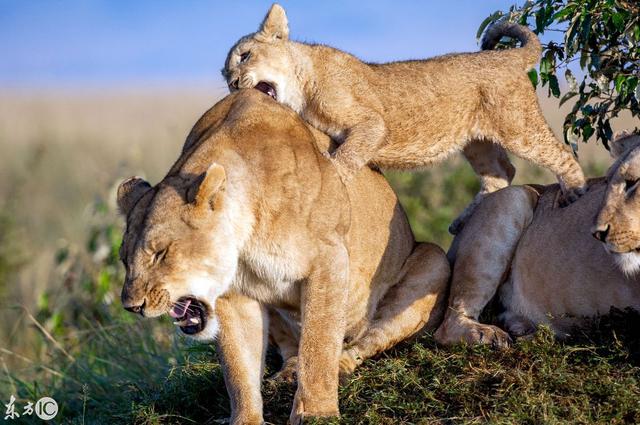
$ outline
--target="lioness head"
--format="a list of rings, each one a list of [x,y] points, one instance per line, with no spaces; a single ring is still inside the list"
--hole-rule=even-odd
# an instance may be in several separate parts
[[[284,10],[279,4],[273,4],[257,32],[243,37],[233,46],[228,54],[222,73],[228,85],[231,92],[243,88],[255,88],[269,95],[276,100],[289,106],[299,113],[302,103],[301,87],[296,74],[297,67],[295,57],[288,39],[289,32],[287,18]]]
[[[640,189],[640,134],[623,133],[616,136],[611,145],[611,152],[616,160],[607,173],[607,187],[604,198],[592,230],[594,237],[604,243],[606,249],[612,254],[623,271],[628,274],[633,274],[640,270]]]
[[[169,313],[183,332],[205,340],[216,336],[218,328],[214,313],[215,300],[229,288],[236,271],[238,249],[235,245],[234,231],[226,193],[226,175],[223,166],[213,164],[201,175],[179,175],[168,176],[154,188],[144,180],[136,177],[125,180],[118,188],[117,199],[119,208],[126,217],[126,228],[120,252],[121,259],[126,269],[126,276],[122,294],[123,305],[127,310],[149,317]]]

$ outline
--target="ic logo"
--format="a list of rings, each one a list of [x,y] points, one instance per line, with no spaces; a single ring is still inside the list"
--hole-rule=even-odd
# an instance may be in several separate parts
[[[47,397],[42,397],[36,402],[35,407],[35,412],[38,417],[43,420],[48,420],[53,419],[57,415],[58,411],[58,407],[57,403],[53,398]]]

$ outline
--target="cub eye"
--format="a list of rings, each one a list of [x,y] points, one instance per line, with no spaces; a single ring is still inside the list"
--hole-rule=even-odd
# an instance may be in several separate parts
[[[240,63],[244,63],[245,62],[250,58],[251,54],[251,52],[250,51],[246,51],[240,55]]]
[[[167,253],[168,249],[169,248],[166,248],[156,252],[152,255],[152,264],[156,264],[162,261],[165,257]]]
[[[629,192],[630,190],[634,188],[640,179],[626,179],[625,182],[625,192]]]

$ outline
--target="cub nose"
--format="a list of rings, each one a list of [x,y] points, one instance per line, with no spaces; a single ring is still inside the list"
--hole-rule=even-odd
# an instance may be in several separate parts
[[[230,83],[230,86],[234,89],[238,89],[239,87],[239,78],[236,79]]]
[[[144,309],[144,308],[146,301],[143,301],[142,304],[137,305],[133,304],[123,304],[124,309],[135,314],[139,314],[143,315]]]
[[[608,224],[607,223],[606,227],[602,227],[594,226],[592,233],[593,237],[602,242],[606,242],[606,239],[610,229],[610,225]]]

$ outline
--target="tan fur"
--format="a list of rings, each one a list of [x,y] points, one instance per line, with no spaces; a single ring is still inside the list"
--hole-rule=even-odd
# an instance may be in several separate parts
[[[487,196],[478,207],[461,233],[456,237],[448,255],[453,264],[453,272],[449,305],[444,321],[436,333],[437,340],[445,345],[463,342],[507,346],[511,336],[521,336],[532,332],[539,323],[549,324],[559,336],[564,336],[585,318],[608,313],[611,308],[640,307],[640,275],[635,273],[640,265],[640,255],[634,251],[640,246],[640,227],[637,219],[640,215],[640,194],[636,194],[636,186],[624,193],[624,180],[638,181],[640,174],[640,136],[627,136],[613,141],[612,152],[621,156],[610,168],[607,179],[589,180],[587,193],[575,203],[564,209],[554,208],[559,191],[557,186],[538,187],[532,186],[509,187]],[[501,318],[504,329],[477,322],[480,313],[499,288],[500,300],[506,310]],[[591,228],[595,221],[594,232],[610,227],[603,244],[593,237]],[[635,257],[630,260],[620,255]]]
[[[346,186],[321,151],[328,149],[329,138],[306,125],[298,115],[256,90],[242,90],[222,100],[197,122],[186,142],[182,154],[165,178],[152,188],[140,179],[138,191],[131,180],[124,182],[119,203],[128,220],[121,254],[128,271],[122,297],[125,306],[149,316],[163,315],[180,297],[192,295],[210,305],[207,328],[195,337],[214,337],[219,331],[218,344],[232,406],[232,424],[262,423],[262,405],[260,393],[267,329],[280,348],[289,380],[296,374],[298,384],[291,419],[296,424],[305,416],[338,415],[338,373],[347,373],[368,358],[415,334],[425,326],[433,328],[443,317],[446,287],[450,272],[444,252],[433,244],[416,244],[403,211],[383,175],[364,167]]]
[[[258,32],[241,38],[229,52],[223,72],[231,90],[254,87],[263,81],[275,87],[277,100],[291,107],[312,125],[342,143],[331,155],[342,176],[346,178],[366,164],[393,169],[414,169],[434,164],[462,150],[482,179],[482,189],[475,201],[452,227],[452,232],[457,232],[472,209],[485,194],[508,185],[513,177],[513,169],[504,153],[504,149],[554,172],[560,180],[564,194],[562,204],[572,202],[581,194],[585,181],[582,171],[571,152],[556,139],[544,119],[526,72],[539,60],[540,43],[529,29],[512,24],[499,24],[488,31],[484,45],[490,49],[503,34],[519,37],[524,47],[517,49],[446,55],[429,59],[369,65],[349,54],[328,46],[300,43],[288,39],[288,25],[284,9],[274,3]],[[493,149],[472,149],[474,143],[489,145]]]

